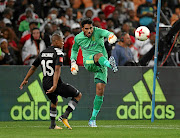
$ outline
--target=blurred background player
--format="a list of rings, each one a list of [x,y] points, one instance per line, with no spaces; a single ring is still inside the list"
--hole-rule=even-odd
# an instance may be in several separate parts
[[[41,64],[43,72],[43,89],[45,90],[46,94],[51,101],[50,114],[51,122],[50,129],[63,129],[55,124],[55,119],[57,115],[57,109],[56,109],[58,102],[57,96],[59,95],[66,98],[68,97],[72,97],[73,98],[69,101],[68,106],[65,112],[58,120],[64,122],[62,123],[70,129],[72,129],[69,124],[67,120],[67,119],[69,115],[75,108],[81,98],[82,94],[75,88],[67,83],[63,83],[60,76],[61,72],[61,67],[63,63],[63,57],[64,53],[62,52],[63,44],[63,40],[61,36],[55,33],[52,37],[52,46],[49,47],[40,54],[39,55],[33,63],[31,67],[23,81],[20,86],[20,89],[23,89],[23,86],[28,83],[28,80],[33,74],[36,70],[39,65]]]
[[[105,86],[107,83],[107,67],[112,68],[113,72],[117,72],[118,70],[115,61],[113,57],[110,57],[109,62],[107,59],[108,57],[107,52],[104,45],[104,37],[108,38],[108,42],[112,44],[116,42],[117,38],[113,33],[106,30],[95,27],[93,27],[93,23],[91,19],[87,18],[84,18],[81,22],[82,32],[77,35],[76,35],[74,44],[71,50],[71,74],[76,75],[78,71],[78,66],[76,63],[77,56],[80,45],[82,50],[83,56],[83,60],[84,66],[88,71],[93,72],[94,72],[94,80],[96,84],[96,95],[94,101],[93,113],[89,121],[89,126],[92,127],[97,127],[96,122],[96,117],[100,109],[103,102],[104,92]]]

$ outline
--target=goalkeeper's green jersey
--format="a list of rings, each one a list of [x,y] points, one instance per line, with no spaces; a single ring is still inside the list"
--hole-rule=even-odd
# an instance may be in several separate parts
[[[72,59],[76,60],[77,58],[78,51],[79,47],[81,47],[83,55],[83,60],[84,62],[89,55],[94,55],[98,53],[102,53],[107,59],[108,57],[107,52],[104,45],[104,37],[108,38],[108,36],[112,33],[113,35],[113,33],[106,30],[95,27],[94,26],[94,30],[91,37],[89,37],[89,38],[85,36],[83,31],[79,33],[79,34],[75,36],[75,42],[71,50],[71,61]]]

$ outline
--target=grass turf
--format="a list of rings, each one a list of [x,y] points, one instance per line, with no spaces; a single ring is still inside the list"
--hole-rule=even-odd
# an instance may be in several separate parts
[[[69,130],[60,123],[62,122],[57,122],[57,126],[58,125],[64,128],[61,130],[52,130],[48,129],[50,122],[51,121],[18,121],[0,122],[0,138],[51,138],[49,137],[57,138],[55,137],[62,138],[96,138],[94,137],[101,138],[127,138],[131,137],[146,138],[157,138],[155,137],[164,138],[180,138],[180,120],[155,120],[154,123],[151,123],[150,120],[114,120],[110,121],[110,120],[107,121],[103,120],[97,121],[98,128],[92,128],[88,127],[88,121],[71,121],[70,119],[69,123],[73,129]]]

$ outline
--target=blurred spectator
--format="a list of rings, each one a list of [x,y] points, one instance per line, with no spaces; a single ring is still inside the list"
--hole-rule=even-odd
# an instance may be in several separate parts
[[[19,46],[20,50],[22,48],[26,41],[30,39],[32,32],[32,31],[35,27],[36,29],[38,25],[38,22],[32,20],[29,24],[29,30],[28,30],[23,33],[21,39],[20,37]]]
[[[119,15],[118,14],[119,21],[121,25],[123,24],[124,20],[126,20],[128,16],[127,13],[127,9],[124,7],[123,2],[125,1],[117,1],[117,3],[115,9],[118,11]]]
[[[115,8],[116,0],[110,0],[108,4],[105,4],[102,8],[102,9],[104,13],[106,18],[108,18],[112,17],[112,13],[114,12]]]
[[[100,24],[102,29],[106,29],[107,28],[107,24],[105,19],[105,15],[103,11],[101,11],[98,13],[98,17],[100,20]]]
[[[3,38],[5,38],[8,42],[8,47],[9,45],[12,49],[13,48],[14,51],[19,51],[16,41],[17,43],[18,39],[18,38],[15,33],[11,28],[7,27],[6,27],[2,29],[1,32],[3,34]]]
[[[170,19],[171,25],[173,25],[176,21],[180,19],[180,5],[178,5],[177,7],[176,5],[175,12]]]
[[[112,18],[109,18],[106,20],[107,24],[107,28],[106,29],[112,32],[114,31],[114,23]]]
[[[4,16],[3,21],[6,25],[7,26],[11,27],[12,25],[12,24],[11,20],[13,16],[13,12],[12,9],[8,8],[7,7],[4,11],[3,16],[3,18]]]
[[[66,25],[69,26],[73,26],[71,25],[75,23],[75,22],[73,18],[73,9],[72,8],[68,8],[67,7],[65,16],[67,20],[66,21]]]
[[[42,52],[46,47],[44,42],[41,38],[40,34],[40,30],[38,28],[34,28],[32,31],[31,38],[25,42],[25,44],[22,49],[22,60],[24,65],[32,65],[32,64],[40,52]]]
[[[18,42],[18,39],[16,35],[11,28],[7,27],[5,29],[4,27],[1,31],[3,38],[7,40],[8,48],[9,51],[13,59],[13,64],[17,64],[18,63],[19,51],[17,44],[14,40],[17,40]]]
[[[7,0],[1,0],[0,3],[0,19],[2,19],[4,10],[5,10],[7,2]]]
[[[133,52],[134,58],[135,63],[138,63],[139,61],[139,55],[138,50],[134,45],[135,41],[135,37],[130,35],[131,41],[131,45],[129,46],[131,50],[132,54]]]
[[[173,14],[175,12],[175,8],[180,5],[180,1],[178,0],[168,0],[168,7],[172,10]]]
[[[64,32],[65,39],[64,44],[64,51],[66,54],[66,61],[65,59],[66,63],[64,64],[69,65],[70,65],[71,49],[74,43],[74,39],[75,35],[77,35],[79,32],[80,34],[81,28],[79,24],[79,23],[74,23],[71,27],[71,31],[70,28],[67,27],[65,31]],[[83,60],[82,51],[80,47],[79,50],[76,62],[79,66],[83,66]],[[72,31],[72,35],[71,33]]]
[[[0,61],[0,65],[5,64],[14,64],[14,61],[9,51],[8,46],[8,42],[3,36],[3,32],[2,34],[0,30],[0,50],[1,48],[0,52],[1,50]]]
[[[114,24],[114,28],[119,28],[120,27],[119,14],[118,10],[115,10],[112,15],[112,17]]]
[[[46,23],[44,30],[45,28],[44,38],[43,39],[45,43],[46,47],[46,48],[51,45],[51,37],[53,33],[52,25],[49,23],[47,25]]]
[[[86,10],[90,10],[88,9],[92,10],[93,14],[92,19],[98,16],[98,12],[102,11],[101,10],[100,4],[100,0],[92,0],[93,2],[93,6],[91,7],[86,8]]]
[[[6,27],[6,25],[3,20],[0,20],[0,30],[5,27]]]
[[[114,33],[117,37],[117,40],[118,42],[121,35],[121,31],[122,33],[121,28],[116,28],[115,30],[114,28]]]
[[[100,24],[101,20],[97,17],[93,18],[93,26],[97,27],[102,28],[101,26],[101,22]]]
[[[92,19],[94,14],[92,9],[90,8],[86,8],[83,13],[83,18],[88,18]]]
[[[58,18],[59,12],[57,8],[51,8],[48,13],[47,18],[51,18],[49,19],[54,20]]]
[[[34,20],[35,22],[36,20],[33,16],[33,14],[32,9],[28,8],[26,10],[26,16],[25,17],[26,19],[22,21],[21,22],[19,26],[19,30],[22,34],[24,31],[28,31],[29,29],[29,23]],[[40,27],[40,24],[38,24],[38,27]]]
[[[125,32],[129,33],[130,36],[134,36],[135,34],[134,33],[136,28],[134,28],[131,26],[129,25],[132,25],[127,22],[123,24],[121,29],[124,33]]]
[[[69,0],[54,0],[56,1],[52,1],[54,2],[54,6],[59,9],[60,8],[64,10],[65,12],[66,10],[66,9],[70,7],[70,3]]]
[[[14,5],[16,1],[17,0],[8,0],[6,6],[7,7],[12,9],[13,11],[14,9]]]
[[[135,9],[133,0],[124,0],[123,3],[124,8],[125,6],[126,11],[130,10],[134,10]],[[118,2],[117,1],[117,3],[118,3]]]
[[[163,13],[167,19],[169,21],[172,16],[172,10],[166,6],[168,6],[168,0],[164,0],[162,1],[161,2],[161,9]],[[164,18],[161,18],[162,23],[167,24],[168,24]],[[156,0],[156,6],[158,4],[158,0]],[[162,16],[161,15],[161,17],[162,17]]]
[[[42,15],[44,18],[48,16],[48,13],[49,11],[52,7],[52,1],[54,0],[42,0],[43,11]]]
[[[20,23],[28,18],[36,19],[39,18],[37,14],[33,12],[32,8],[27,8],[25,12],[26,13],[21,14],[18,19],[18,24],[17,22],[18,26]]]
[[[134,58],[133,54],[130,49],[129,47],[131,44],[131,39],[129,34],[127,33],[122,33],[121,36],[120,41],[116,43],[115,47],[112,51],[112,56],[114,56],[116,63],[119,66],[129,66],[136,63],[134,63]]]
[[[88,7],[92,7],[93,5],[92,0],[74,0],[74,3],[73,8],[78,9],[84,9]]]
[[[129,34],[130,32],[130,28],[129,24],[125,23],[122,25],[121,31],[122,29],[122,32],[125,32]]]
[[[128,25],[130,26],[132,30],[134,30],[140,26],[139,22],[135,19],[135,11],[133,10],[129,10],[128,12],[129,18],[124,21],[124,23],[130,24]]]
[[[55,33],[60,34],[58,35],[62,36],[63,39],[64,37],[62,32],[64,28],[65,30],[66,24],[64,23],[65,24],[60,24],[60,26],[59,28],[59,23],[55,22],[52,22],[51,24],[52,28],[52,32]],[[65,17],[64,16],[64,18],[65,18]],[[65,22],[65,21],[64,20],[64,22]],[[62,28],[62,29],[61,30],[61,28]]]
[[[43,17],[42,14],[43,9],[42,4],[42,0],[28,0],[28,2],[29,6],[27,7],[30,7],[33,11],[33,12],[37,14],[39,18],[42,18]]]
[[[24,13],[28,5],[28,0],[16,0],[15,4],[14,5],[13,19],[13,23],[17,24],[18,19],[20,15]]]
[[[69,0],[70,4],[70,6],[73,10],[73,19],[74,21],[78,21],[79,22],[82,17],[82,13],[77,9],[73,8],[74,3],[75,5],[75,0]]]
[[[147,52],[149,52],[151,48],[152,48],[154,43],[155,43],[155,33],[152,32],[151,35],[150,39],[148,39],[144,41],[136,40],[134,45],[138,50],[139,55],[139,59],[141,59],[143,55],[144,56]]]
[[[155,30],[155,24],[153,20],[154,20],[154,8],[152,2],[152,0],[146,0],[146,3],[139,6],[137,10],[137,16],[139,17],[139,21],[140,25],[142,25],[147,26],[150,30],[152,32],[156,31]]]

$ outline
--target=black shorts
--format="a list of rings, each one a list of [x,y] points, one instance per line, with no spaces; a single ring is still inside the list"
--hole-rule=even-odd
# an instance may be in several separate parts
[[[72,97],[77,97],[79,95],[79,91],[74,87],[71,85],[67,83],[62,83],[58,85],[56,89],[53,93],[50,93],[46,94],[53,104],[56,104],[57,100],[58,102],[57,96],[59,95],[65,98]],[[44,88],[44,89],[46,93],[49,88],[47,89],[48,88]]]

